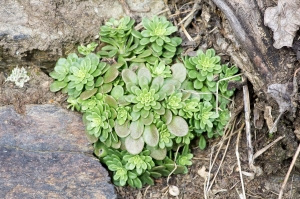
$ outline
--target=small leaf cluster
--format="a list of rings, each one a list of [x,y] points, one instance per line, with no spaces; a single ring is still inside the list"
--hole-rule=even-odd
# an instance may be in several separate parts
[[[60,58],[54,67],[54,71],[50,73],[50,76],[56,80],[51,84],[50,89],[53,93],[57,91],[62,90],[63,93],[67,93],[70,97],[74,99],[78,97],[82,94],[84,99],[88,98],[84,96],[87,93],[96,93],[98,88],[100,88],[106,92],[110,91],[112,86],[110,82],[114,80],[118,74],[114,67],[109,66],[109,64],[100,61],[99,57],[95,53],[90,53],[84,57],[79,57],[74,53],[70,53],[67,58]]]
[[[220,135],[230,116],[227,106],[234,91],[227,91],[228,80],[217,83],[218,80],[230,78],[238,72],[237,67],[229,67],[220,63],[220,57],[216,56],[214,49],[208,49],[205,53],[199,50],[196,57],[184,57],[180,60],[175,61],[176,56],[180,54],[181,39],[172,35],[178,30],[164,17],[155,16],[151,19],[145,18],[142,21],[143,28],[140,32],[134,29],[134,20],[127,17],[118,20],[112,18],[100,27],[100,45],[94,42],[85,46],[78,46],[79,56],[74,53],[69,54],[67,58],[60,58],[57,62],[54,69],[50,74],[55,80],[50,87],[51,91],[55,92],[60,90],[68,95],[68,108],[82,112],[87,136],[94,145],[94,152],[113,174],[113,183],[119,186],[129,185],[140,189],[145,184],[154,185],[153,179],[168,175],[188,172],[187,167],[192,164],[191,160],[193,156],[189,149],[192,140],[198,136],[200,149],[206,148],[206,139]],[[219,101],[215,100],[218,93]],[[180,151],[173,150],[179,147]]]
[[[211,138],[215,136],[223,135],[222,131],[230,118],[230,112],[227,107],[227,106],[230,101],[230,97],[234,94],[234,90],[228,90],[227,87],[229,81],[240,81],[240,76],[232,77],[238,72],[238,68],[234,66],[230,67],[225,64],[221,64],[221,58],[215,54],[214,49],[208,49],[205,53],[201,50],[197,50],[197,55],[194,57],[184,56],[183,60],[188,72],[188,79],[185,83],[185,89],[189,90],[194,89],[197,93],[199,100],[197,108],[199,110],[190,117],[189,123],[193,128],[196,135],[200,137],[199,142],[199,147],[203,150],[206,146],[206,137]],[[218,94],[218,102],[216,97]],[[216,109],[217,106],[218,112]],[[206,133],[206,136],[203,134]]]
[[[123,186],[127,184],[133,187],[142,188],[143,185],[148,184],[153,185],[154,183],[153,179],[149,176],[151,175],[149,171],[155,166],[155,164],[152,159],[149,155],[151,151],[145,150],[141,153],[137,155],[133,155],[124,150],[120,151],[116,149],[108,148],[110,149],[106,149],[108,154],[101,158],[100,157],[101,162],[107,165],[108,169],[113,172],[113,181],[115,185],[119,186]]]

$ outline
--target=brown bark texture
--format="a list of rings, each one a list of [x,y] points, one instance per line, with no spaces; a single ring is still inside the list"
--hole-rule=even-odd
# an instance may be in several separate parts
[[[242,70],[244,74],[252,84],[255,92],[259,94],[260,93],[266,94],[268,90],[269,85],[277,82],[284,83],[291,80],[291,72],[293,69],[292,59],[290,61],[288,56],[283,56],[291,51],[291,49],[284,48],[279,50],[273,47],[272,31],[264,25],[264,12],[267,7],[276,5],[275,2],[255,0],[212,0],[225,16],[229,23],[233,32],[234,32],[235,39],[240,46],[240,48],[232,51],[231,55],[233,59]],[[247,54],[236,52],[241,50]]]

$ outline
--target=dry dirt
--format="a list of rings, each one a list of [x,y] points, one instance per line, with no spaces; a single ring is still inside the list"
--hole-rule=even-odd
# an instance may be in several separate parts
[[[270,143],[280,136],[285,136],[282,140],[278,142],[255,160],[255,166],[261,168],[263,172],[260,176],[250,177],[253,173],[249,168],[245,129],[241,129],[241,136],[238,141],[238,130],[245,122],[243,107],[243,94],[242,90],[238,90],[235,99],[235,106],[232,111],[240,110],[235,123],[234,130],[228,134],[229,139],[226,140],[220,150],[215,163],[211,169],[212,179],[215,175],[219,166],[220,168],[210,192],[209,198],[240,198],[239,196],[242,192],[242,181],[244,185],[247,198],[277,198],[282,183],[289,167],[294,154],[298,145],[298,141],[294,133],[295,124],[300,125],[299,119],[293,120],[288,113],[283,116],[278,125],[278,129],[274,136],[269,137],[267,127],[264,120],[261,120],[260,129],[256,129],[258,120],[254,121],[253,109],[259,104],[265,104],[251,90],[251,84],[247,83],[250,89],[251,112],[251,130],[254,153]],[[168,184],[177,186],[180,191],[178,198],[195,199],[200,199],[204,198],[205,179],[200,176],[197,172],[204,166],[207,172],[210,167],[211,157],[215,156],[222,139],[222,138],[211,140],[206,150],[202,151],[197,148],[195,142],[193,150],[194,155],[193,164],[189,169],[189,173],[185,175],[172,175],[167,185],[167,178],[163,178],[156,180],[155,186],[145,187],[139,190],[128,187],[115,187],[119,198],[129,199],[144,198],[175,198],[168,193]],[[36,66],[31,66],[30,68],[26,68],[30,74],[31,80],[21,89],[8,82],[4,82],[4,78],[8,76],[8,72],[2,72],[0,76],[0,106],[13,104],[18,112],[24,114],[23,104],[45,104],[52,103],[66,107],[66,96],[58,92],[56,94],[49,92],[49,86],[52,80],[48,75],[43,72]],[[197,41],[192,43],[187,40],[183,34],[184,45],[185,53],[192,53],[198,49],[204,49],[213,47],[218,49],[219,45],[217,41],[219,37],[223,37],[226,31],[222,32],[222,25],[224,19],[219,10],[210,3],[201,2],[201,11],[194,15],[193,21],[186,29],[193,38],[199,37]],[[284,198],[300,198],[300,163],[298,160],[291,174],[284,193]],[[171,2],[169,6],[171,13],[179,13],[172,18],[173,22],[178,23],[179,17],[184,18],[192,8],[194,1],[183,1],[180,3]],[[237,143],[241,168],[245,172],[241,181],[238,167],[238,163],[236,155],[236,147]],[[222,62],[231,62],[230,56],[224,52],[217,51],[222,58]],[[275,118],[279,115],[277,103],[274,103],[272,113]],[[225,153],[224,161],[221,166],[221,161]],[[229,148],[225,154],[227,143]],[[178,10],[174,9],[176,4]],[[220,29],[213,29],[218,26]],[[263,118],[263,114],[259,116]],[[299,115],[299,110],[296,115]]]

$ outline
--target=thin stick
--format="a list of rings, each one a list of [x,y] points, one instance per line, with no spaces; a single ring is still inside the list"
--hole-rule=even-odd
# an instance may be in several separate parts
[[[144,198],[145,198],[148,190],[150,186],[151,185],[147,186],[147,188],[145,190],[144,195],[143,193]]]
[[[266,146],[258,151],[254,154],[253,159],[256,159],[258,157],[271,147],[279,141],[285,137],[286,136],[281,136],[279,137],[271,143]]]
[[[203,185],[204,199],[207,199],[207,196],[205,184],[206,184],[207,180],[210,176],[210,172],[207,176],[209,177],[205,178]]]
[[[230,136],[227,143],[225,150],[225,151],[222,158],[218,168],[210,185],[206,192],[209,193],[210,190],[213,184],[220,169],[222,165],[226,155],[229,145],[232,136]],[[233,132],[233,130],[235,125],[235,121],[234,124],[231,130],[230,134],[234,133]],[[244,125],[243,123],[241,128],[239,128],[239,132],[240,131],[243,129]],[[217,156],[218,155],[214,156],[217,157]]]
[[[174,173],[177,168],[176,160],[177,158],[178,153],[180,146],[178,146],[175,154],[174,161],[174,166],[175,166],[171,173],[169,174],[167,178],[167,183],[169,187],[169,180],[170,176]]]
[[[236,154],[237,160],[239,171],[242,188],[243,194],[243,199],[246,199],[246,196],[245,191],[243,178],[241,165],[240,162],[240,158],[238,150],[239,142],[241,134],[241,132],[240,130],[237,137],[236,146]]]
[[[226,155],[227,150],[232,136],[238,131],[241,131],[244,127],[244,122],[242,125],[238,130],[233,133],[234,128],[236,123],[236,118],[239,113],[240,113],[241,109],[238,109],[231,117],[229,121],[226,125],[224,129],[224,135],[221,140],[217,145],[219,145],[219,147],[215,156],[212,164],[210,164],[209,173],[208,175],[210,176],[211,175],[211,171],[214,164],[224,143],[227,139],[227,145],[224,153],[220,164],[219,165],[218,169],[210,185],[209,186],[209,181],[208,183],[206,179],[205,183],[207,184],[206,188],[206,190],[204,190],[204,194],[205,198],[207,198],[207,194],[211,188],[221,167],[222,165],[222,163]],[[231,128],[229,128],[229,124],[233,124],[231,126]]]
[[[286,111],[282,111],[275,121],[272,127],[269,132],[269,135],[272,135],[273,133],[274,128],[277,127],[277,123],[278,123],[281,117],[285,112]]]
[[[286,175],[283,183],[280,190],[278,199],[281,199],[283,195],[283,192],[289,177],[291,172],[298,157],[300,152],[300,143],[295,154],[293,158],[292,162]]]
[[[254,170],[254,164],[253,153],[253,149],[251,137],[251,133],[250,118],[250,111],[251,113],[250,106],[250,100],[248,87],[246,84],[244,87],[243,85],[243,89],[244,107],[245,116],[246,132],[247,143],[248,153],[249,165],[250,169]],[[246,78],[242,77],[242,81],[245,81],[245,79]]]
[[[212,163],[211,162],[213,152],[214,148],[214,147],[213,145],[212,150],[210,158],[210,163],[209,167],[208,176],[212,175],[211,174],[211,171],[216,160],[222,147],[224,143],[224,138],[227,138],[227,133],[225,133],[224,137],[222,137],[222,140],[218,143],[219,145],[219,147]],[[205,195],[209,192],[210,186],[209,181],[210,179],[208,177],[209,180],[205,180],[206,186],[207,187],[203,186],[205,187],[204,192],[205,198],[207,198],[207,195]],[[224,131],[226,132],[227,130],[227,128],[228,124],[227,124]],[[234,117],[234,123],[233,127],[235,125],[235,121],[236,121]],[[212,181],[212,185],[213,184],[215,177],[214,178]],[[226,151],[224,155],[223,153],[223,157],[226,153]],[[219,169],[220,167],[221,165],[219,165]],[[229,140],[231,137],[230,135]],[[230,141],[231,140],[227,141],[230,142]],[[222,164],[222,162],[220,163]]]
[[[218,115],[218,92],[219,82],[231,79],[238,76],[241,76],[243,74],[240,74],[236,75],[229,77],[221,79],[217,81],[216,90],[216,112]]]
[[[193,39],[186,30],[184,26],[182,24],[182,20],[179,16],[178,19],[179,17],[179,23],[176,25],[179,25],[180,23],[181,28],[185,35],[188,39],[190,41],[195,41]],[[175,8],[178,13],[179,11],[177,7],[175,3]]]
[[[178,26],[182,24],[184,22],[192,15],[193,15],[196,10],[197,9],[193,9],[189,14],[180,21],[177,25]],[[185,25],[185,27],[186,27],[186,26]]]
[[[188,16],[183,19],[184,22],[185,20],[185,23],[183,25],[185,28],[191,23],[194,17],[194,13],[201,9],[201,8],[200,4],[201,0],[194,0],[194,4],[192,10],[193,10]]]
[[[209,164],[209,170],[207,179],[206,183],[207,185],[205,189],[206,190],[208,190],[208,187],[210,182],[210,178],[212,167],[212,166],[214,163],[215,162],[212,163],[212,159],[214,148],[216,146],[212,146],[210,159]],[[219,149],[220,151],[220,148]]]

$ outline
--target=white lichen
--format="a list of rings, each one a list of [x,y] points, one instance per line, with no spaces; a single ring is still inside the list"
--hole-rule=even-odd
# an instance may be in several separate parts
[[[23,87],[25,82],[28,82],[30,78],[27,74],[27,72],[24,67],[20,68],[17,67],[13,69],[11,75],[4,81],[10,81],[15,83],[15,85],[21,88]]]

